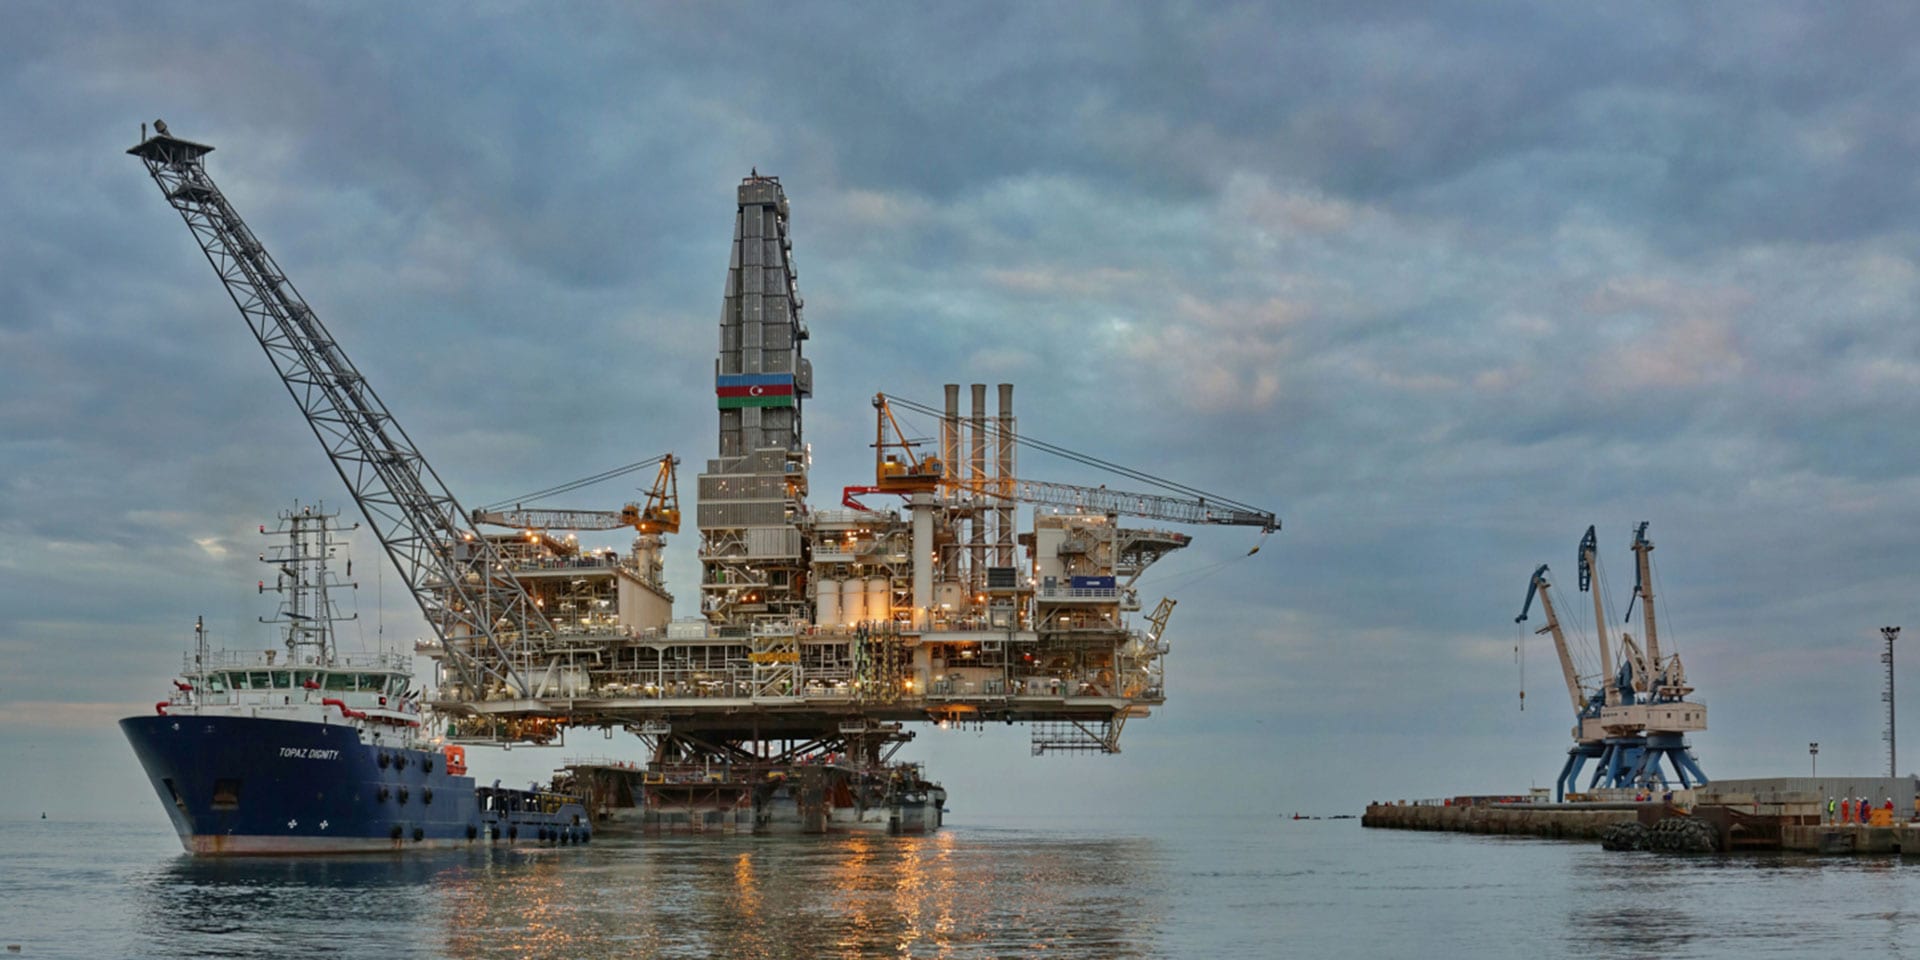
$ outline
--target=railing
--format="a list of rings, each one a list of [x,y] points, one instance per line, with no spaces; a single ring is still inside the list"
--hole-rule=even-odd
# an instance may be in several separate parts
[[[1082,587],[1060,586],[1048,587],[1042,586],[1036,590],[1035,596],[1039,599],[1047,600],[1064,599],[1090,599],[1113,600],[1120,598],[1121,592],[1117,587]]]
[[[810,512],[815,523],[846,524],[859,524],[887,520],[898,520],[898,511],[890,509],[878,509],[868,512],[838,509],[817,509]]]
[[[632,567],[620,558],[601,555],[582,555],[584,556],[559,558],[551,557],[523,560],[512,560],[508,562],[508,568],[515,572],[574,569],[611,569],[623,566]]]
[[[564,758],[560,766],[567,767],[585,766],[592,767],[602,767],[635,770],[641,768],[632,761],[596,756],[594,757],[582,757]]]
[[[411,655],[396,653],[368,653],[336,655],[330,664],[320,664],[313,656],[302,657],[297,661],[282,655],[282,650],[265,649],[261,650],[210,650],[203,660],[197,660],[197,654],[188,651],[182,655],[183,675],[209,670],[244,668],[249,669],[302,669],[411,670]]]

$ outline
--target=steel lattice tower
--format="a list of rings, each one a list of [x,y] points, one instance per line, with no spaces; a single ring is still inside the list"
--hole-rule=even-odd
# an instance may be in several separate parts
[[[1886,706],[1886,727],[1884,737],[1887,743],[1888,778],[1898,778],[1895,700],[1894,643],[1901,630],[1900,626],[1885,626],[1880,629],[1886,645],[1881,658],[1885,668],[1883,699]]]

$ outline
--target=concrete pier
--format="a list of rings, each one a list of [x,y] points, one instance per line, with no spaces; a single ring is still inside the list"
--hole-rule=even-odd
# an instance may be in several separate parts
[[[1776,778],[1716,781],[1693,790],[1674,791],[1671,804],[1609,797],[1587,802],[1547,803],[1523,796],[1462,796],[1441,800],[1370,804],[1361,820],[1365,827],[1598,841],[1612,825],[1636,821],[1650,829],[1669,817],[1690,817],[1713,827],[1714,848],[1722,852],[1782,851],[1821,855],[1920,855],[1920,783],[1911,777],[1892,778]],[[1826,809],[1829,799],[1835,799],[1837,813],[1847,809],[1838,802],[1850,797],[1870,799],[1871,823],[1832,823]]]
[[[1781,828],[1781,849],[1809,853],[1833,855],[1856,854],[1920,854],[1920,824],[1904,823],[1889,827],[1850,825],[1806,825],[1786,826]]]
[[[1658,807],[1658,804],[1604,803],[1538,805],[1512,804],[1437,805],[1433,804],[1370,804],[1361,820],[1364,827],[1457,832],[1480,834],[1533,836],[1542,838],[1597,841],[1610,825],[1638,820],[1640,807]]]

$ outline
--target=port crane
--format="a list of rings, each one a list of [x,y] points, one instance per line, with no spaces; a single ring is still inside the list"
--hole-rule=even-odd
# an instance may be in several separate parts
[[[860,494],[889,493],[908,495],[944,490],[980,498],[1187,524],[1215,524],[1258,527],[1264,535],[1281,530],[1281,521],[1271,512],[1035,440],[1016,436],[1011,439],[1086,464],[1099,467],[1172,491],[1168,493],[1141,493],[1062,483],[1010,478],[964,478],[952,475],[937,455],[916,453],[916,443],[903,435],[893,411],[894,405],[923,414],[942,416],[935,408],[882,393],[873,398],[877,414],[875,484],[847,488],[843,503],[864,510],[855,498]]]
[[[1572,734],[1575,742],[1556,781],[1556,801],[1563,800],[1570,784],[1576,785],[1579,774],[1587,761],[1601,758],[1605,752],[1605,739],[1597,724],[1605,696],[1597,685],[1589,685],[1579,673],[1574,662],[1572,649],[1555,608],[1548,564],[1541,564],[1530,577],[1523,607],[1515,622],[1526,622],[1535,597],[1539,598],[1545,622],[1535,633],[1551,635],[1562,670],[1575,719]]]
[[[462,697],[478,699],[490,688],[517,698],[529,694],[528,674],[546,666],[555,629],[502,562],[497,549],[474,529],[465,511],[369,383],[207,173],[203,158],[214,148],[160,132],[127,151],[141,160],[168,203],[179,213],[440,640],[439,653]]]
[[[1631,776],[1637,779],[1659,775],[1663,759],[1671,764],[1682,784],[1707,782],[1685,738],[1688,732],[1706,729],[1705,705],[1686,699],[1693,691],[1678,652],[1662,657],[1655,612],[1651,555],[1654,545],[1646,536],[1648,521],[1637,525],[1632,546],[1636,563],[1636,581],[1633,598],[1639,600],[1647,655],[1635,665],[1636,674],[1620,685],[1632,691],[1623,695],[1634,709],[1625,719],[1638,721],[1642,732],[1641,754]],[[1630,621],[1633,603],[1631,599],[1627,616]]]
[[[1652,546],[1645,521],[1636,528],[1634,545],[1637,575],[1633,598],[1639,602],[1646,641],[1644,652],[1630,634],[1621,633],[1619,665],[1611,659],[1604,600],[1596,582],[1598,559],[1596,528],[1590,526],[1580,542],[1577,556],[1580,590],[1593,596],[1600,671],[1592,684],[1578,673],[1565,633],[1555,611],[1547,565],[1541,564],[1529,579],[1526,597],[1516,623],[1524,622],[1537,595],[1547,622],[1535,632],[1552,634],[1575,715],[1574,741],[1556,784],[1556,799],[1563,799],[1590,760],[1596,764],[1588,786],[1622,789],[1670,784],[1664,765],[1671,765],[1674,777],[1684,787],[1707,782],[1684,737],[1688,731],[1706,729],[1705,705],[1685,699],[1692,692],[1677,654],[1661,660],[1649,562]]]

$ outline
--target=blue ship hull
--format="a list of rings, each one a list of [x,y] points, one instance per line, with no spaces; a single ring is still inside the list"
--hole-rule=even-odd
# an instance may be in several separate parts
[[[127,718],[119,722],[188,852],[203,855],[327,853],[463,846],[498,841],[585,841],[588,830],[583,808],[570,803],[553,812],[489,797],[487,806],[515,809],[483,809],[471,777],[447,773],[444,758],[435,752],[363,743],[352,725],[232,716],[176,714]]]

